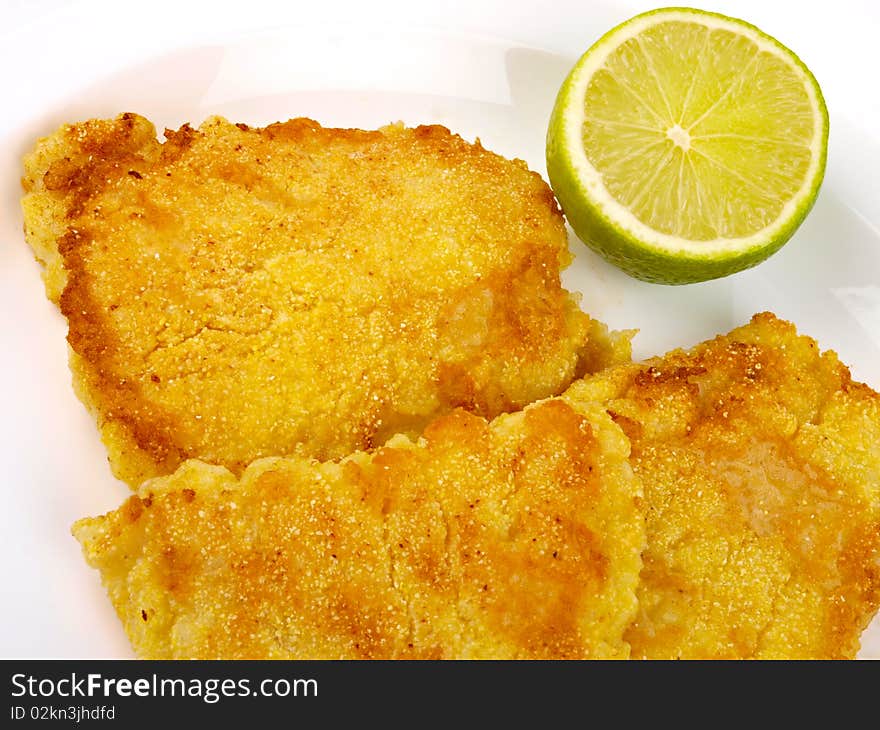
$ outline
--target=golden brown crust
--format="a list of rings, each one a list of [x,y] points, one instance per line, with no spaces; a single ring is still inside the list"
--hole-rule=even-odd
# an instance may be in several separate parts
[[[73,528],[90,563],[99,570],[138,655],[147,657],[302,658],[561,658],[626,657],[623,631],[633,616],[644,529],[636,484],[627,463],[626,439],[601,408],[555,400],[491,422],[459,410],[434,422],[418,444],[399,436],[373,455],[357,454],[338,463],[317,463],[298,458],[266,459],[251,466],[238,482],[227,470],[193,461],[146,485],[120,509],[105,516],[81,521]]]
[[[197,457],[241,472],[253,459],[294,452],[326,459],[373,447],[400,430],[414,435],[434,416],[461,405],[489,418],[561,391],[580,371],[602,367],[626,352],[626,339],[609,337],[560,285],[559,272],[570,260],[562,217],[546,184],[519,161],[508,161],[437,126],[406,129],[398,125],[375,131],[328,129],[302,118],[259,129],[211,118],[198,130],[186,125],[159,144],[148,120],[126,113],[114,120],[95,120],[65,127],[39,144],[26,160],[24,211],[27,237],[46,269],[47,291],[67,316],[77,390],[98,419],[115,473],[130,483],[171,471],[186,458]]]
[[[861,634],[880,604],[880,395],[854,381],[837,358],[771,315],[762,313],[745,326],[687,352],[677,351],[646,363],[619,366],[576,383],[563,396],[487,423],[462,411],[432,423],[417,446],[400,436],[374,456],[356,455],[338,465],[271,459],[250,467],[239,484],[226,470],[190,462],[173,476],[151,483],[119,512],[77,524],[75,532],[103,579],[139,653],[149,656],[620,656],[631,644],[632,656],[650,658],[842,658],[855,656]],[[336,581],[324,562],[301,583],[285,579],[282,591],[272,590],[279,567],[247,558],[261,534],[296,536],[295,554],[342,556],[336,538],[346,545],[343,577]],[[305,608],[268,639],[264,620],[274,627],[286,601]],[[641,538],[643,503],[648,537],[637,589],[633,547]],[[644,499],[636,497],[625,466],[629,463],[644,488]],[[628,627],[634,608],[627,587],[637,590],[638,611]],[[330,622],[316,627],[314,615],[331,615]],[[208,619],[200,619],[208,605],[221,607]],[[235,531],[231,531],[229,504],[235,501]],[[249,616],[243,629],[236,622],[240,612]]]
[[[821,354],[814,340],[797,335],[794,326],[767,313],[755,316],[750,324],[687,352],[677,351],[642,365],[624,366],[574,385],[569,394],[574,397],[606,399],[608,411],[632,441],[631,463],[646,492],[648,542],[639,592],[639,614],[627,637],[637,658],[845,658],[857,654],[860,634],[880,606],[880,395],[853,381],[833,352]]]

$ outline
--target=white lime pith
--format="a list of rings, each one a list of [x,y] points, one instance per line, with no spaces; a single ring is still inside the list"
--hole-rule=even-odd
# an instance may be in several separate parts
[[[680,284],[720,277],[753,266],[780,248],[792,235],[814,204],[824,174],[829,120],[819,86],[807,68],[791,51],[749,24],[720,15],[684,8],[668,8],[640,15],[609,31],[580,58],[560,89],[548,128],[547,163],[551,184],[573,229],[585,243],[635,277],[661,283]]]

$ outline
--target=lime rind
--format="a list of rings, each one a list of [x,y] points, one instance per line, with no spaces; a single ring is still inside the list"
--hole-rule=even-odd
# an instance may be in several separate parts
[[[577,62],[560,89],[549,123],[547,141],[547,167],[551,185],[575,233],[593,250],[634,277],[658,283],[682,284],[722,277],[756,265],[777,251],[790,239],[814,205],[824,175],[829,127],[828,113],[819,85],[805,64],[789,49],[751,24],[719,14],[687,8],[663,8],[638,15],[608,31]],[[811,146],[811,161],[800,189],[786,202],[777,218],[770,224],[747,237],[692,241],[657,231],[640,221],[608,192],[599,173],[588,160],[581,143],[581,129],[584,118],[583,100],[587,84],[606,57],[625,40],[657,23],[671,21],[695,22],[745,35],[763,50],[768,50],[798,72],[813,108],[819,112]]]

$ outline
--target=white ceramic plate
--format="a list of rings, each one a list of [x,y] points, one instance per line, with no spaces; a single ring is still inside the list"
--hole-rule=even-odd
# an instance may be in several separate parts
[[[160,10],[136,19],[101,14],[95,7],[45,1],[32,6],[13,6],[15,26],[3,39],[0,67],[13,71],[0,128],[0,339],[0,452],[4,469],[0,530],[5,542],[0,603],[0,655],[8,657],[130,657],[132,652],[95,573],[86,567],[68,528],[75,519],[116,508],[129,491],[111,477],[97,430],[70,387],[63,318],[44,296],[39,270],[22,238],[18,180],[21,155],[40,137],[64,122],[134,110],[169,128],[219,113],[234,121],[258,124],[307,115],[327,125],[373,128],[398,119],[408,124],[439,123],[508,157],[521,157],[544,175],[544,135],[555,92],[579,52],[610,27],[644,7],[626,3],[566,3],[566,18],[553,23],[529,4],[469,3],[473,23],[427,25],[432,17],[401,17],[413,9],[396,2],[358,22],[334,22],[333,8],[312,19],[278,10],[276,16],[235,15],[222,5],[208,16],[177,7],[170,26]],[[793,322],[851,365],[855,377],[880,389],[880,233],[880,203],[864,168],[880,158],[871,130],[835,115],[832,107],[832,146],[825,186],[811,215],[787,247],[759,268],[715,282],[685,287],[664,287],[637,282],[609,266],[572,238],[576,261],[564,276],[568,287],[582,292],[584,309],[616,328],[640,328],[634,350],[637,358],[698,342],[747,321],[754,312],[768,309]],[[880,656],[880,624],[875,623],[863,637],[863,656]],[[483,27],[505,31],[494,36],[464,30]],[[492,20],[493,6],[508,11]]]

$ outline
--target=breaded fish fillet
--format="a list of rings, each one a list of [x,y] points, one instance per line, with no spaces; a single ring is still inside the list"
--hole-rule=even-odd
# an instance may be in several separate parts
[[[221,465],[238,474],[256,458],[296,453],[326,459],[377,446],[398,431],[415,435],[434,417],[460,406],[489,418],[561,392],[575,377],[627,355],[628,344],[579,311],[575,298],[561,287],[559,273],[570,259],[562,218],[548,185],[520,161],[509,161],[436,126],[406,129],[398,125],[375,131],[327,129],[305,118],[257,129],[212,118],[199,129],[166,130],[163,145],[146,119],[127,114],[67,126],[40,142],[25,162],[25,235],[45,269],[46,290],[67,317],[76,391],[97,417],[115,474],[135,486],[146,477],[169,473],[191,456]]]
[[[98,568],[137,654],[147,658],[554,658],[627,657],[623,633],[636,611],[635,593],[645,535],[638,486],[627,463],[628,440],[601,407],[555,399],[488,422],[461,410],[434,421],[417,443],[398,435],[373,455],[358,453],[339,462],[320,463],[295,457],[261,460],[247,469],[239,481],[227,469],[189,460],[171,475],[150,481],[118,511],[78,522],[73,528],[90,564]]]
[[[678,351],[644,364],[617,368],[574,385],[566,397],[601,400],[631,439],[633,468],[644,486],[648,539],[639,591],[639,614],[626,636],[635,658],[846,658],[857,654],[860,634],[880,606],[880,395],[853,380],[833,352],[821,354],[814,340],[796,334],[794,326],[764,313],[747,325],[687,352]]]

